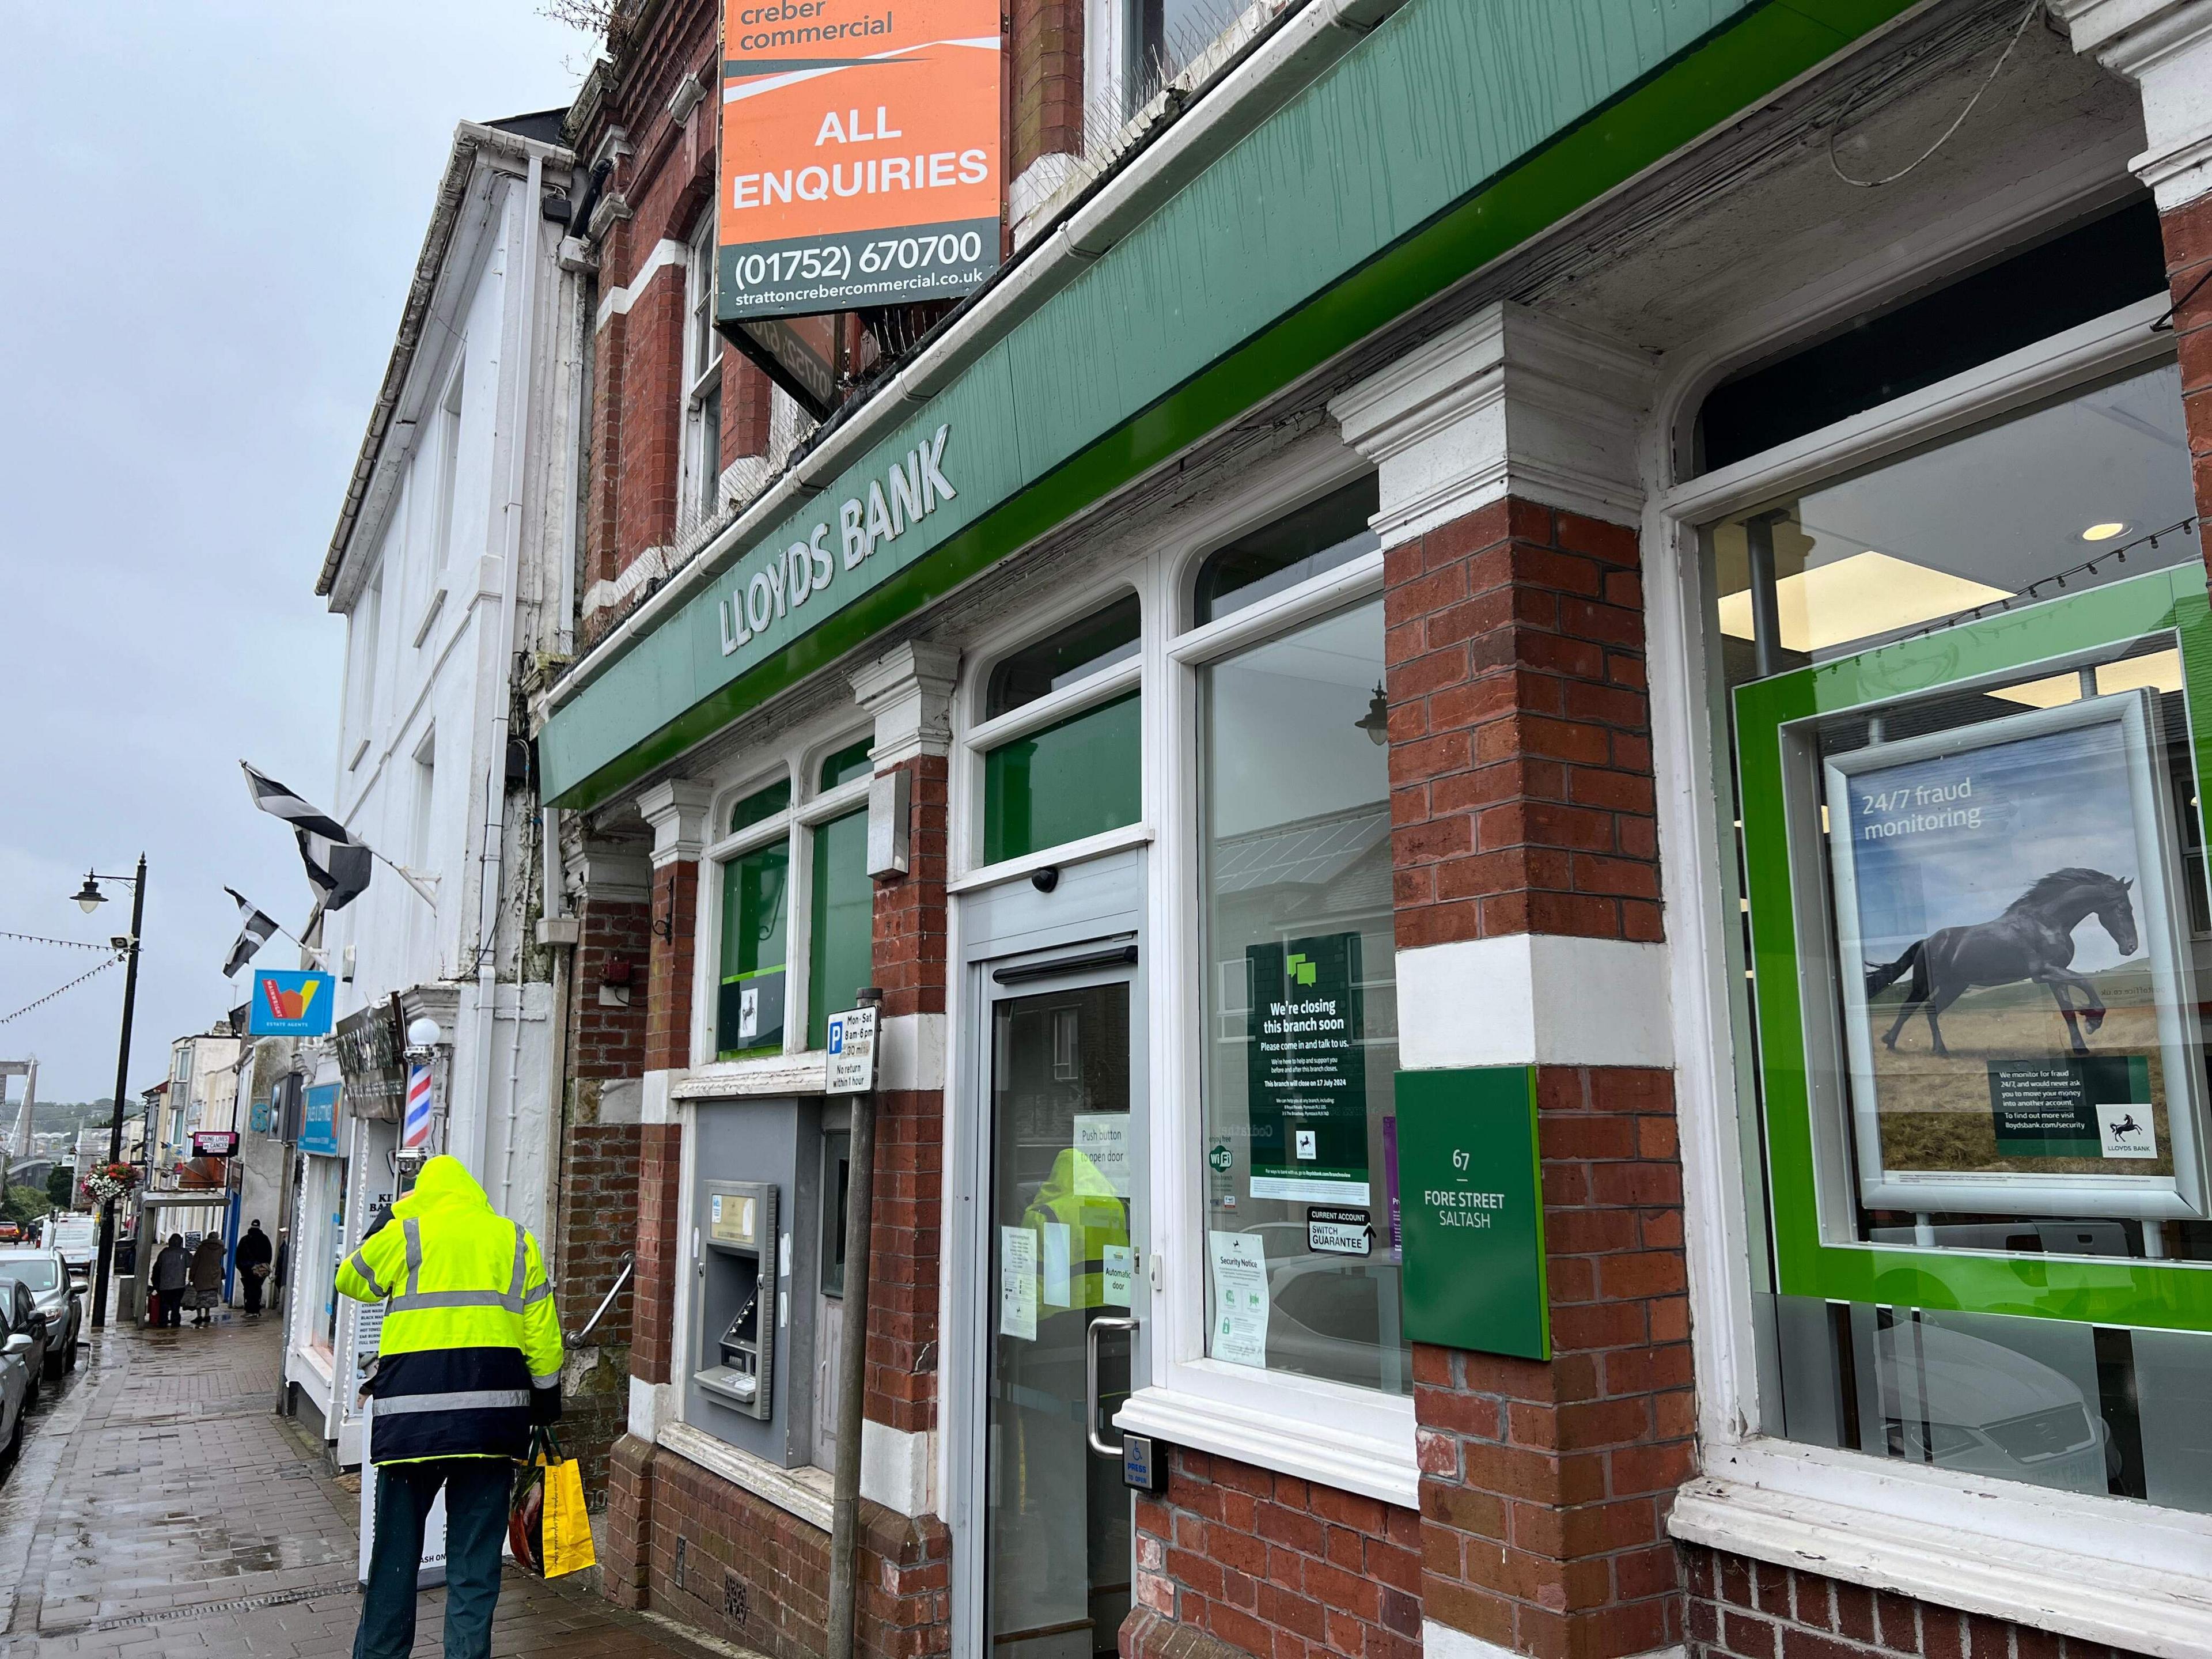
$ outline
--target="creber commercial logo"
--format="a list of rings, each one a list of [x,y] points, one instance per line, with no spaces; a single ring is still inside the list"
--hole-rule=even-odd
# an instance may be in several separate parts
[[[1000,264],[1003,184],[1000,139],[1001,20],[998,0],[907,0],[894,7],[848,0],[727,0],[725,9],[716,316],[722,320],[817,314],[859,304],[902,303],[969,291]]]
[[[323,986],[319,979],[308,977],[296,988],[283,988],[274,976],[263,976],[260,981],[261,990],[273,1018],[284,1020],[300,1020],[308,1017],[308,1011]]]
[[[253,994],[250,1000],[249,1034],[258,1036],[311,1036],[326,1035],[332,1030],[333,994],[327,972],[267,971],[255,975]]]

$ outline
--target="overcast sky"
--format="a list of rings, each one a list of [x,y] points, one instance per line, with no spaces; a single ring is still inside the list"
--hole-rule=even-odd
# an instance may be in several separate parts
[[[160,1081],[172,1037],[209,1026],[235,999],[218,970],[238,924],[228,884],[296,930],[312,902],[289,833],[249,805],[236,761],[242,756],[325,807],[332,798],[343,626],[311,592],[390,348],[455,124],[565,105],[591,58],[587,39],[538,15],[536,0],[319,0],[313,5],[193,0],[183,5],[91,3],[13,9],[11,49],[0,56],[0,151],[11,158],[10,228],[0,262],[0,930],[93,941],[127,930],[128,888],[89,919],[70,901],[88,867],[126,874],[143,849],[151,870],[130,1091]],[[42,1099],[87,1100],[112,1091],[123,975],[119,967],[0,1027],[0,1059],[37,1054]],[[99,963],[96,955],[0,939],[0,1016],[10,1013]],[[296,966],[280,938],[264,960]]]

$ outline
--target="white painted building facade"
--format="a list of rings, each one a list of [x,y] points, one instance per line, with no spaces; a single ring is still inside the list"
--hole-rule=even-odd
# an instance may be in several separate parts
[[[495,1206],[546,1237],[557,1075],[550,973],[535,933],[544,886],[542,836],[526,746],[511,715],[526,685],[570,648],[578,443],[583,380],[578,279],[557,261],[562,227],[541,213],[541,198],[569,183],[556,113],[459,126],[395,345],[316,590],[348,623],[343,713],[328,808],[379,854],[370,890],[325,921],[321,943],[338,978],[336,1018],[383,1018],[397,1000],[404,1023],[428,1014],[441,1025],[432,1150],[458,1155],[482,1182]],[[294,1404],[322,1417],[342,1463],[359,1461],[360,1422],[352,1383],[356,1310],[331,1298],[331,1273],[392,1188],[398,1124],[340,1064],[343,1042],[321,1044],[308,1089],[339,1085],[334,1152],[299,1158],[288,1372]]]

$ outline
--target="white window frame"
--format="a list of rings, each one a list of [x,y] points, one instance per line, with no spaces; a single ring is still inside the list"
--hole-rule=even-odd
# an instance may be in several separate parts
[[[764,768],[760,756],[747,757],[741,782],[717,785],[710,804],[709,826],[720,824],[738,802],[787,777],[793,786],[793,805],[774,815],[709,842],[702,852],[697,902],[690,1073],[677,1091],[683,1098],[819,1091],[825,1054],[805,1048],[811,956],[812,830],[866,805],[872,774],[826,790],[819,788],[819,768],[828,757],[873,734],[850,713],[841,710],[833,723],[817,723],[779,741],[776,763]],[[731,860],[781,840],[788,843],[784,1051],[728,1061],[717,1058],[715,1018],[720,989],[723,885]]]
[[[718,255],[716,213],[711,204],[702,214],[688,243],[685,264],[685,307],[679,380],[683,395],[678,523],[685,529],[711,522],[719,514],[720,418],[710,428],[705,416],[707,403],[721,388],[723,353],[714,325],[714,261]],[[695,368],[702,355],[706,360],[704,368]]]
[[[2148,329],[2166,304],[2161,294],[1727,467],[1662,488],[1645,511],[1649,659],[1670,963],[1702,1473],[1678,1494],[1669,1523],[1675,1537],[2138,1651],[2175,1656],[2212,1649],[2212,1606],[2203,1595],[2203,1564],[2212,1559],[2212,1517],[2121,1498],[2075,1494],[1785,1440],[1764,1432],[1752,1259],[1760,1254],[1742,1138],[1753,1103],[1738,1097],[1731,1018],[1724,848],[1704,781],[1716,776],[1719,686],[1711,681],[1698,527],[1736,512],[1957,435],[2108,378],[2172,360],[2173,337]],[[1664,478],[1695,407],[1722,368],[1711,358],[1677,374],[1650,433],[1649,475]]]

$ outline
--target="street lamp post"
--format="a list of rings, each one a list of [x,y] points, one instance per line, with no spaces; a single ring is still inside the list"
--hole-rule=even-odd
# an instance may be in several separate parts
[[[127,882],[133,889],[131,930],[124,945],[126,969],[108,1156],[109,1165],[119,1164],[146,882],[146,859],[142,852],[133,877],[99,877],[88,872],[84,886],[76,896],[80,907],[90,915],[105,899],[97,884],[102,879]],[[116,1226],[115,1201],[112,1197],[102,1200],[91,1322],[94,1329],[105,1327]]]

